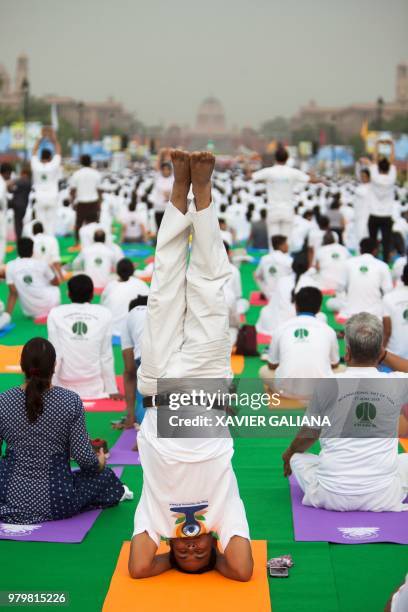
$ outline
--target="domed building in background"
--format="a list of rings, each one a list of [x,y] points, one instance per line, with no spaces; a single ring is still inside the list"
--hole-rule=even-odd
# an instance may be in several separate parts
[[[226,123],[224,110],[220,101],[213,97],[209,97],[202,102],[198,110],[196,121],[195,132],[198,134],[203,134],[209,136],[213,135],[226,134]]]

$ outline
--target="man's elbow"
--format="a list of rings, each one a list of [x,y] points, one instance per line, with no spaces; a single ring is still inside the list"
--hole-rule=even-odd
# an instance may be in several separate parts
[[[254,565],[252,559],[251,561],[247,563],[244,567],[240,567],[235,570],[235,580],[242,582],[247,582],[251,580],[253,573],[253,569]]]
[[[128,566],[129,575],[133,579],[139,579],[146,578],[151,576],[151,571],[150,565],[146,564],[147,563],[132,561],[130,559]]]

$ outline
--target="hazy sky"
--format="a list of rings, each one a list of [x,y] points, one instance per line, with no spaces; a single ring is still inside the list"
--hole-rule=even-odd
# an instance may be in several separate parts
[[[34,95],[49,93],[72,96],[87,101],[99,101],[111,95],[120,100],[145,123],[193,123],[200,100],[213,94],[223,102],[229,126],[258,125],[264,120],[279,114],[291,116],[299,106],[314,97],[321,105],[336,105],[374,100],[380,95],[389,100],[394,99],[396,63],[408,59],[408,0],[231,0],[0,0],[0,61],[14,74],[15,58],[22,51],[30,57],[30,82]]]

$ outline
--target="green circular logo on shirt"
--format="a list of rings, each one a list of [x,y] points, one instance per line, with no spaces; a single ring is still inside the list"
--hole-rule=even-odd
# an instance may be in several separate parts
[[[331,256],[332,259],[339,259],[340,255],[337,253],[332,253]]]
[[[45,181],[49,178],[48,177],[46,174],[42,174],[41,176],[41,180],[44,181]]]
[[[359,268],[360,272],[364,274],[368,272],[369,268],[366,266],[362,266]]]
[[[95,258],[94,262],[96,266],[101,266],[103,262],[104,261],[100,258]]]
[[[30,275],[25,275],[23,278],[24,283],[28,285],[32,284],[33,280],[32,276]]]
[[[46,247],[45,246],[41,246],[41,252],[44,253],[46,252]]]
[[[369,402],[362,402],[356,406],[355,412],[356,416],[360,423],[364,424],[369,424],[375,419],[376,415],[376,409],[375,405]]]
[[[277,269],[273,266],[272,265],[269,269],[269,273],[272,275],[276,274],[277,273]]]
[[[408,319],[408,309],[405,309],[403,313],[403,318],[406,322]]]
[[[309,335],[309,331],[307,329],[301,328],[299,328],[294,331],[294,335],[297,339],[302,340],[306,339]]]
[[[78,321],[73,324],[72,329],[73,333],[79,336],[87,335],[86,334],[88,330],[88,329],[87,325],[83,322],[82,321]]]

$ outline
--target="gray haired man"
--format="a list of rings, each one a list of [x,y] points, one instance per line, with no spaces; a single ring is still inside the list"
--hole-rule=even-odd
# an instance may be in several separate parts
[[[293,472],[304,493],[303,504],[338,511],[397,511],[408,510],[408,506],[402,503],[408,492],[408,454],[398,455],[398,425],[401,408],[406,401],[408,390],[408,375],[400,372],[386,373],[377,370],[378,363],[385,358],[391,365],[395,357],[384,352],[382,323],[376,316],[363,312],[353,316],[348,320],[345,330],[347,368],[345,372],[320,383],[317,387],[307,413],[310,416],[326,415],[331,423],[321,428],[310,426],[302,428],[283,455],[284,475],[288,476]],[[320,438],[321,450],[318,456],[305,452]],[[399,366],[408,371],[408,361],[396,357]]]

